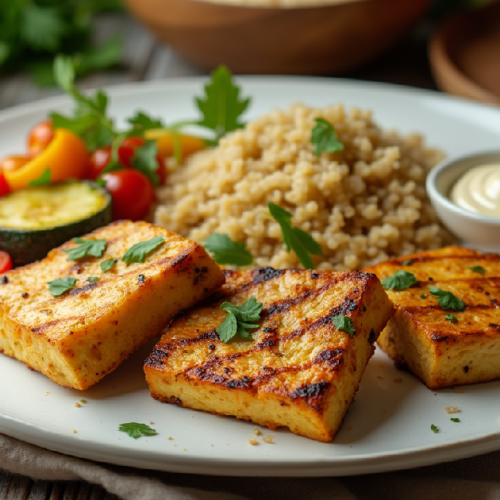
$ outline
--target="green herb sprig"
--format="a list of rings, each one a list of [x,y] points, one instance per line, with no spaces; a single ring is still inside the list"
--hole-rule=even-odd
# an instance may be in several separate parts
[[[418,282],[414,274],[404,270],[397,270],[394,274],[382,280],[381,282],[383,286],[386,290],[390,289],[400,291],[404,290],[414,285]]]
[[[217,264],[223,265],[226,264],[238,266],[243,266],[250,265],[253,261],[252,255],[245,247],[245,242],[236,242],[230,239],[227,234],[214,233],[207,238],[204,242],[204,246],[212,255]]]
[[[100,263],[100,267],[103,272],[109,271],[117,262],[119,260],[115,259],[109,259]]]
[[[122,259],[127,265],[127,266],[133,263],[143,263],[147,255],[161,245],[166,239],[162,236],[158,236],[149,240],[140,242],[134,245],[123,255]]]
[[[63,295],[67,291],[74,287],[78,280],[74,278],[67,276],[69,277],[58,278],[49,282],[48,283],[50,293],[55,297]]]
[[[439,305],[445,310],[451,310],[459,312],[464,310],[465,306],[465,303],[451,292],[442,290],[436,287],[430,287],[429,290],[432,295],[437,297]]]
[[[340,330],[344,331],[349,334],[350,338],[354,336],[356,332],[355,327],[353,326],[350,318],[344,315],[338,315],[331,318],[331,319],[336,328]]]
[[[315,124],[312,129],[311,136],[311,142],[315,149],[315,155],[319,156],[324,152],[332,153],[344,150],[344,145],[338,139],[334,126],[329,122],[322,118],[315,118]]]
[[[245,339],[251,338],[251,334],[247,329],[253,329],[259,326],[256,322],[260,320],[260,315],[263,305],[262,303],[257,301],[255,297],[251,297],[238,307],[228,302],[222,302],[220,309],[227,312],[227,316],[224,320],[216,329],[221,341],[226,343],[237,335]]]
[[[486,272],[486,270],[481,266],[473,266],[468,268],[474,272],[484,275]]]
[[[35,187],[48,185],[51,183],[52,177],[52,172],[49,168],[45,168],[41,175],[38,178],[33,180],[28,183],[28,187],[29,186]]]
[[[77,245],[77,246],[68,250],[64,250],[62,251],[68,254],[68,260],[74,261],[83,258],[87,256],[97,257],[101,257],[106,247],[107,241],[103,239],[94,240],[90,239],[86,240],[81,238],[74,238],[73,240]]]
[[[127,433],[131,438],[137,439],[143,436],[151,436],[157,434],[156,430],[145,424],[141,423],[133,422],[128,423],[124,423],[120,424],[118,430]]]
[[[309,255],[315,255],[319,256],[323,255],[321,245],[313,239],[313,237],[304,231],[296,227],[292,226],[292,214],[277,205],[273,203],[269,203],[268,205],[271,216],[276,220],[280,226],[283,238],[287,251],[294,250],[304,269],[314,269],[314,263]]]

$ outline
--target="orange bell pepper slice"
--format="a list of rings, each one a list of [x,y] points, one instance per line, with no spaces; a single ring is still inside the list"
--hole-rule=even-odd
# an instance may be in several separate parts
[[[55,135],[53,139],[45,149],[22,167],[11,171],[5,171],[4,176],[11,190],[17,190],[26,187],[32,181],[39,178],[47,168],[51,170],[51,181],[55,182],[70,179],[79,179],[84,178],[88,165],[88,157],[85,142],[69,130],[60,128],[55,131]]]
[[[158,153],[162,159],[165,159],[174,156],[174,138],[172,134],[164,131],[151,129],[145,132],[146,139],[155,140],[158,148]],[[179,135],[182,153],[182,158],[184,159],[196,152],[205,149],[206,146],[204,140],[199,138],[183,134]]]

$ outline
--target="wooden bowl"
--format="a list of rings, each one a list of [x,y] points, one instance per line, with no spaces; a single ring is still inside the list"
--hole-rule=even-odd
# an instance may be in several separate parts
[[[492,104],[500,105],[500,3],[496,2],[485,7],[469,11],[462,12],[446,20],[438,29],[432,39],[429,46],[429,54],[432,70],[437,84],[441,89],[456,95]]]
[[[125,0],[129,8],[159,39],[170,45],[186,58],[209,71],[223,62],[235,73],[286,74],[332,74],[352,69],[368,61],[386,49],[408,30],[424,11],[430,0],[364,0],[341,3],[303,7],[257,7],[239,6],[195,0]]]

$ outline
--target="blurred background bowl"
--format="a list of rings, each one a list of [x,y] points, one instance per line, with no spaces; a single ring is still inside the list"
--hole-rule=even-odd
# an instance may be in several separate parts
[[[381,53],[407,32],[426,10],[430,0],[338,0],[334,3],[296,7],[276,7],[276,0],[273,7],[251,7],[232,4],[194,0],[126,0],[130,11],[152,31],[158,38],[171,46],[187,59],[209,71],[223,62],[235,73],[280,74],[333,74],[350,70],[361,65]]]

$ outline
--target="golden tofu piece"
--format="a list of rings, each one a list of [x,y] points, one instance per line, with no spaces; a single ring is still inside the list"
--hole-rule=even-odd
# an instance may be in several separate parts
[[[221,285],[225,281],[222,272],[201,246],[166,230],[144,222],[120,221],[87,234],[83,239],[105,239],[108,243],[101,258],[87,256],[74,263],[63,250],[77,246],[73,241],[53,250],[41,261],[11,271],[0,277],[0,351],[23,362],[31,368],[41,372],[58,384],[80,390],[87,389],[113,370],[135,350],[158,333],[179,311],[189,308]],[[130,247],[140,242],[149,240],[158,236],[164,237],[165,241],[146,256],[145,262],[127,265],[121,258]],[[78,280],[74,287],[58,297],[52,296],[47,283],[60,277],[71,277]],[[100,267],[100,263],[109,259],[117,259],[116,264],[105,273]],[[87,282],[88,277],[99,277],[99,281]]]
[[[408,366],[431,390],[456,385],[478,383],[500,378],[500,256],[454,246],[434,251],[423,252],[387,261],[366,270],[375,273],[381,280],[392,275],[398,270],[405,270],[415,275],[419,283],[402,291],[386,290],[396,307],[396,312],[377,341],[399,367]],[[445,310],[430,292],[430,286],[450,292],[465,303],[464,311]]]
[[[253,270],[234,272],[226,271],[226,284],[208,300],[176,319],[159,341],[145,363],[146,378],[153,397],[161,401],[218,414],[231,415],[269,427],[287,426],[295,433],[325,442],[331,441],[340,426],[358,387],[367,363],[374,351],[373,344],[392,313],[392,305],[375,275],[359,272],[304,271],[295,269],[280,270],[261,268]],[[239,306],[251,297],[263,304],[260,323],[250,339],[235,337],[227,343],[221,341],[216,329],[225,319],[226,313],[219,308],[224,300]],[[340,315],[348,316],[356,330],[353,336],[335,327],[331,318]]]

